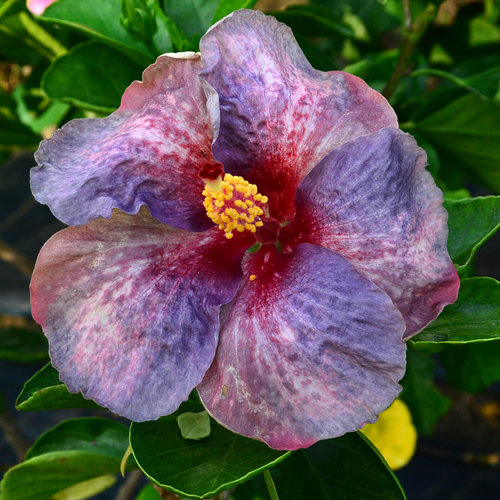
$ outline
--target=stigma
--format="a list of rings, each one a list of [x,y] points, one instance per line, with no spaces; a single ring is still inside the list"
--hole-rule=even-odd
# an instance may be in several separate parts
[[[205,197],[204,206],[207,212],[207,216],[225,233],[226,238],[231,239],[233,235],[233,231],[242,232],[246,230],[255,233],[263,224],[259,217],[263,215],[268,198],[259,193],[256,185],[252,184],[240,177],[225,173],[224,178],[220,177],[212,180],[206,179],[206,185],[203,193]]]

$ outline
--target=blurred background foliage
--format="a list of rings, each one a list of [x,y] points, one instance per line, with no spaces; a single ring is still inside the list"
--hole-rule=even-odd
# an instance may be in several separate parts
[[[0,0],[0,387],[6,398],[0,397],[0,474],[6,473],[2,486],[2,499],[75,500],[101,494],[101,498],[131,499],[147,481],[137,470],[118,480],[119,465],[129,443],[126,423],[78,395],[70,395],[50,365],[45,338],[30,316],[28,284],[34,261],[43,243],[64,225],[30,197],[29,170],[34,164],[33,154],[40,141],[72,118],[105,116],[118,108],[123,90],[161,53],[198,49],[198,42],[209,26],[237,8],[261,9],[289,26],[312,65],[321,71],[342,70],[358,76],[387,97],[397,113],[401,128],[415,136],[428,155],[429,170],[443,192],[450,219],[449,251],[463,281],[459,299],[422,333],[408,342],[408,365],[400,398],[376,425],[362,432],[377,446],[394,469],[404,466],[417,450],[410,464],[396,472],[410,499],[496,499],[500,490],[500,265],[499,255],[500,195],[500,0],[258,0],[59,0],[35,16],[23,0]],[[247,483],[248,478],[269,467],[280,499],[405,498],[395,478],[366,439],[355,433],[294,454],[283,460],[242,444],[242,452],[261,457],[262,465],[246,464],[250,475],[233,483],[217,498],[268,499],[262,474]],[[162,419],[160,428],[131,427],[135,459],[139,464],[151,437],[176,424]],[[172,470],[158,463],[145,472],[169,490],[199,498],[211,489],[206,484],[185,492],[167,482]],[[159,499],[160,495],[150,484],[139,495],[140,500]],[[218,454],[217,435],[210,435],[211,450],[207,460]],[[340,475],[346,481],[341,487],[333,478]],[[316,480],[298,480],[306,472]],[[176,498],[173,493],[161,492],[162,498]],[[138,467],[130,458],[128,468]],[[167,449],[174,441],[161,443]]]

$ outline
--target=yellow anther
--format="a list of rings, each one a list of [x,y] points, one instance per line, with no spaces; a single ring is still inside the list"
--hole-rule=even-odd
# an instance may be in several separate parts
[[[250,281],[255,281],[257,277],[256,275],[252,275],[249,277]]]
[[[203,204],[206,210],[207,216],[217,225],[219,229],[224,231],[227,238],[231,240],[234,231],[242,232],[246,230],[255,233],[258,227],[263,226],[263,221],[255,221],[256,217],[262,216],[264,211],[261,205],[267,204],[268,198],[258,193],[257,186],[251,184],[241,177],[225,174],[224,178],[214,182],[207,182],[203,194],[205,197]]]

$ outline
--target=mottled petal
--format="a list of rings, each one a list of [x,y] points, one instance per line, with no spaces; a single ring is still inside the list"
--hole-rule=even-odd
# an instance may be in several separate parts
[[[221,123],[220,135],[214,146],[214,156],[224,164],[226,171],[241,176],[258,186],[260,191],[268,196],[273,216],[281,220],[293,218],[293,199],[298,183],[323,157],[333,149],[355,137],[373,132],[387,126],[397,126],[396,115],[385,99],[357,77],[339,71],[324,73],[313,69],[297,44],[290,29],[273,18],[256,11],[242,10],[234,13],[215,25],[201,40],[200,47],[205,70],[200,74],[218,91],[220,101]]]
[[[50,138],[42,142],[36,156],[38,166],[32,170],[32,189],[37,201],[48,205],[56,217],[70,225],[83,224],[98,216],[111,217],[113,208],[117,208],[134,215],[142,205],[146,205],[154,217],[177,228],[197,231],[210,228],[212,224],[205,215],[202,192],[204,184],[197,174],[206,163],[214,163],[210,146],[214,137],[212,121],[218,119],[217,94],[197,77],[201,64],[199,55],[192,53],[163,55],[143,73],[143,82],[133,82],[124,94],[120,108],[106,118],[72,120]]]
[[[274,246],[267,245],[244,261],[244,279],[234,300],[222,308],[220,341],[214,361],[198,389],[208,411],[224,425],[241,434],[265,441],[269,446],[279,449],[295,449],[309,446],[318,440],[335,437],[360,428],[367,422],[374,422],[378,413],[388,407],[400,391],[398,383],[404,372],[405,364],[404,322],[388,296],[353,268],[345,258],[327,249],[308,244],[301,244],[289,255],[278,254]],[[257,276],[253,282],[248,278],[252,274]]]
[[[411,136],[393,128],[388,128],[370,135],[356,139],[334,151],[312,170],[299,186],[296,198],[297,216],[292,225],[284,229],[281,236],[285,251],[290,251],[297,242],[308,242],[324,246],[342,254],[360,271],[385,291],[403,315],[407,325],[405,338],[413,336],[439,315],[444,306],[457,300],[459,278],[447,252],[447,214],[442,205],[442,194],[425,168],[427,156]]]
[[[156,221],[144,209],[137,215],[128,215],[116,211],[111,219],[97,219],[83,226],[73,227],[59,232],[44,246],[38,259],[32,281],[32,315],[42,327],[49,341],[52,362],[71,392],[81,391],[85,396],[119,414],[136,421],[151,420],[174,411],[200,381],[213,359],[218,337],[220,305],[232,299],[241,279],[241,257],[248,243],[238,235],[229,242],[216,228],[200,234],[173,229]]]

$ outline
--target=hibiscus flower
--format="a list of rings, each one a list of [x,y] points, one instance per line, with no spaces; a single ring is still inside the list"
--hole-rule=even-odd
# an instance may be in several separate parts
[[[216,23],[201,40],[201,53],[165,54],[125,91],[120,108],[107,118],[73,120],[40,145],[31,181],[36,200],[48,205],[57,218],[72,226],[55,235],[41,250],[32,281],[33,314],[49,339],[51,359],[70,391],[77,392],[134,421],[151,420],[173,412],[196,386],[209,414],[235,432],[264,441],[275,449],[296,449],[361,428],[390,405],[401,389],[398,383],[405,370],[405,341],[438,316],[443,307],[456,299],[459,280],[447,252],[447,215],[442,206],[442,195],[425,169],[426,156],[412,137],[398,130],[395,113],[384,98],[358,78],[339,71],[324,73],[311,68],[288,28],[260,12],[241,10]]]

